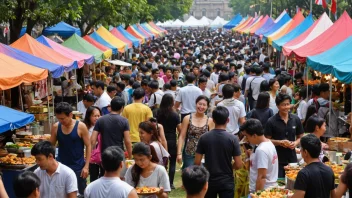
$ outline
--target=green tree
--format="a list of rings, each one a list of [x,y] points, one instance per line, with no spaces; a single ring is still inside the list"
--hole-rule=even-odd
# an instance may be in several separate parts
[[[148,0],[148,4],[155,7],[157,9],[152,13],[154,20],[159,21],[165,21],[167,20],[179,18],[183,16],[184,14],[189,13],[189,11],[192,5],[193,1],[194,0]]]

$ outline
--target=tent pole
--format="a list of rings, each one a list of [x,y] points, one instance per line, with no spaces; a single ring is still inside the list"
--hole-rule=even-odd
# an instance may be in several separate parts
[[[331,132],[331,115],[332,111],[331,113],[332,107],[332,76],[333,78],[332,74],[330,74],[329,87],[330,96],[329,97],[329,132]]]
[[[23,113],[24,111],[24,107],[22,95],[21,85],[22,85],[21,83],[18,87],[19,88],[19,92],[21,107]]]
[[[49,92],[49,87],[48,87],[50,83],[51,79],[50,81],[50,76],[49,74],[47,81],[47,87],[46,91],[47,99],[48,113],[48,115],[49,129],[51,133],[51,124],[50,111],[50,107]]]
[[[309,75],[308,71],[309,73],[309,68],[307,64],[306,67],[306,76],[307,80],[306,78],[307,88],[307,97],[306,96],[307,103],[309,101],[309,97],[311,96],[308,95],[309,93],[309,82],[308,84],[309,80]]]
[[[76,111],[78,108],[78,91],[77,86],[75,90],[76,92]],[[73,70],[75,71],[75,74],[76,82],[74,83],[78,84],[77,79],[77,75],[76,70],[78,69]]]

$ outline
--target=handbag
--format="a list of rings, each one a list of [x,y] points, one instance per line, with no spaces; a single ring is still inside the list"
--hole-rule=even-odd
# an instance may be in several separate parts
[[[164,156],[162,149],[161,148],[162,146],[159,142],[158,145],[159,143],[159,148],[161,152],[162,156],[163,166],[164,166],[167,171],[168,169],[168,167],[169,157]]]

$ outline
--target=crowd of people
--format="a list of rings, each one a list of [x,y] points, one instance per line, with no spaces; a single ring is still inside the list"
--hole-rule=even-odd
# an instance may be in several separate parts
[[[50,141],[39,142],[31,149],[39,168],[32,173],[26,171],[16,179],[14,186],[17,197],[93,197],[137,197],[136,187],[157,187],[161,190],[154,195],[144,197],[167,197],[174,188],[175,174],[177,163],[182,165],[182,181],[186,197],[228,198],[235,196],[235,183],[234,170],[249,168],[249,193],[277,186],[277,179],[285,177],[285,166],[298,161],[296,154],[300,152],[307,166],[298,173],[293,197],[341,197],[348,189],[352,189],[351,165],[347,166],[336,189],[334,175],[330,168],[321,163],[323,152],[328,146],[319,139],[323,137],[329,138],[335,134],[332,127],[326,128],[326,119],[329,112],[329,85],[325,83],[307,87],[304,83],[304,66],[288,66],[284,61],[277,67],[272,54],[268,54],[267,47],[254,40],[230,32],[212,31],[179,31],[171,31],[166,37],[156,39],[138,49],[132,54],[132,68],[126,67],[121,71],[114,65],[105,67],[106,77],[104,81],[92,81],[86,88],[86,94],[78,105],[78,111],[82,112],[84,117],[83,123],[72,118],[73,107],[69,104],[64,102],[55,105],[55,114],[58,121],[52,128]],[[134,159],[134,164],[128,168],[124,162],[128,159]],[[91,182],[87,185],[87,176]],[[303,136],[304,132],[312,134]]]

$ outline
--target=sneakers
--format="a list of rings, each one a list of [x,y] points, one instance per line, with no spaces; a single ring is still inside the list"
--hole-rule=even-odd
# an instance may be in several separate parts
[[[175,189],[175,188],[174,184],[170,184],[171,189]]]

